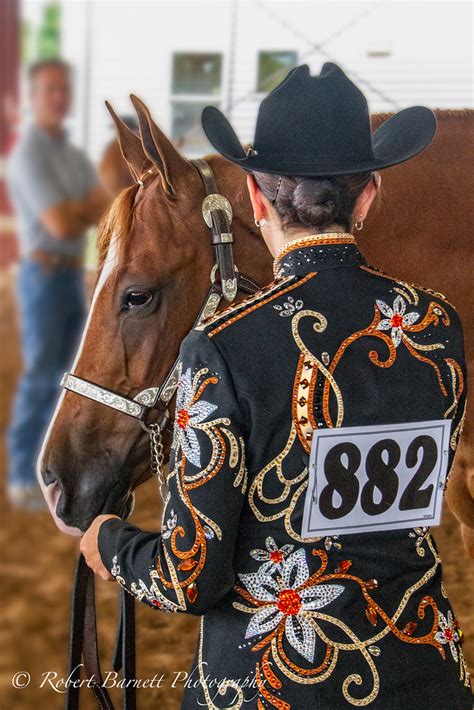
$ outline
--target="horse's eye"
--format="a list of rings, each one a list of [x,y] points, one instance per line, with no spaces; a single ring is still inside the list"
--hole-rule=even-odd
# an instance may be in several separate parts
[[[151,301],[153,297],[153,293],[149,291],[141,291],[135,290],[127,293],[125,301],[127,308],[131,308],[142,307],[148,305]]]

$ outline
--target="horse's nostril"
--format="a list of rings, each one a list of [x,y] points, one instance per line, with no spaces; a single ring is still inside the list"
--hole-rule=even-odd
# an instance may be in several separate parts
[[[47,470],[42,473],[43,480],[47,487],[48,486],[54,483],[58,482],[58,478],[56,474],[49,470]]]

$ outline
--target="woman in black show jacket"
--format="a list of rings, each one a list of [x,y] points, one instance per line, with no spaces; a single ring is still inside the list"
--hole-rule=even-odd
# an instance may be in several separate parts
[[[429,109],[418,106],[399,111],[372,134],[366,98],[338,66],[327,62],[318,76],[311,76],[306,65],[295,68],[260,104],[254,144],[245,149],[219,109],[208,106],[203,113],[203,127],[214,148],[248,172],[248,185],[256,222],[274,258],[275,280],[260,292],[197,326],[183,341],[167,499],[160,534],[144,532],[114,516],[100,516],[83,538],[82,549],[96,572],[110,575],[140,600],[159,610],[203,615],[192,675],[181,707],[332,710],[366,706],[388,710],[468,710],[471,706],[468,674],[461,650],[462,634],[443,588],[440,560],[428,526],[435,519],[462,429],[466,392],[466,375],[461,324],[455,309],[440,293],[391,278],[366,262],[352,231],[360,229],[381,182],[378,170],[412,158],[432,142],[437,119]]]

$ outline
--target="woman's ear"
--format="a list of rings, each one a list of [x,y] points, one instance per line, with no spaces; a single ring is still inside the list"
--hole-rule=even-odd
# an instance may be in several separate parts
[[[381,185],[381,177],[378,172],[374,172],[371,180],[367,184],[357,200],[354,208],[353,217],[354,221],[359,222],[364,221]]]
[[[251,202],[253,207],[254,217],[257,220],[263,220],[266,216],[266,210],[265,199],[252,174],[248,172],[247,179],[247,185]]]

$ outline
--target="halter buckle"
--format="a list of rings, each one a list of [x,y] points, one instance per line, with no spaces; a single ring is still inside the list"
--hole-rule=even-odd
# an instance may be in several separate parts
[[[218,193],[211,193],[205,197],[202,203],[202,215],[205,222],[210,229],[213,227],[212,212],[220,210],[225,213],[229,225],[231,224],[233,217],[232,207],[226,197]]]

